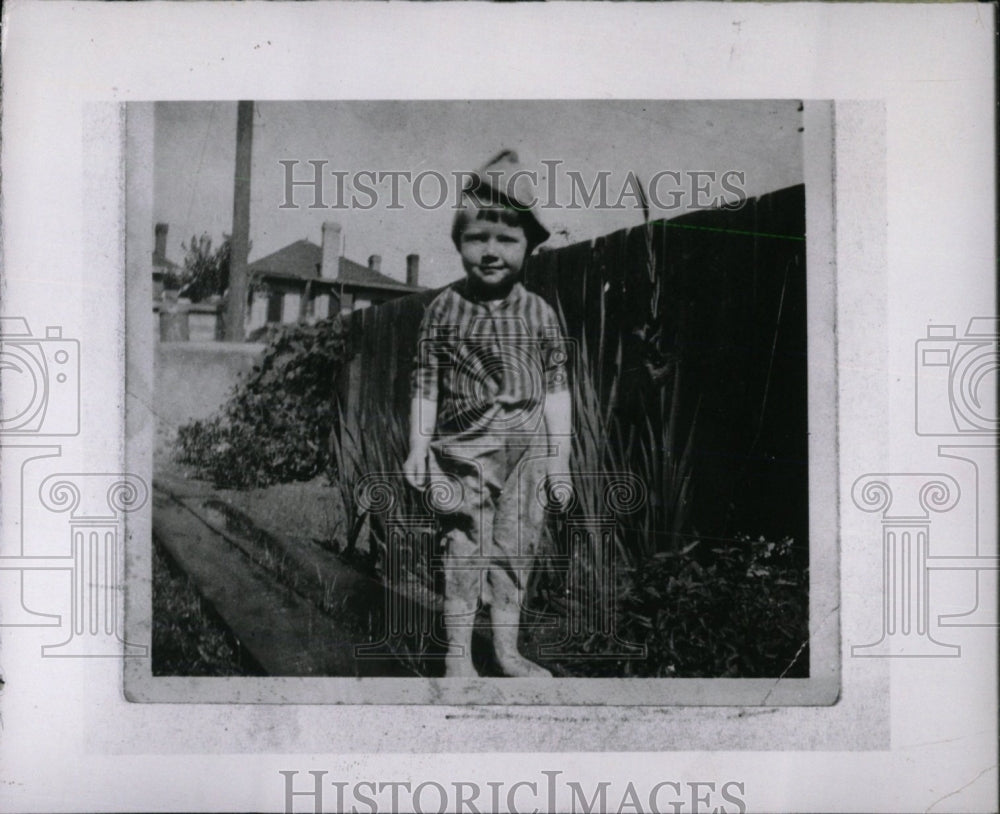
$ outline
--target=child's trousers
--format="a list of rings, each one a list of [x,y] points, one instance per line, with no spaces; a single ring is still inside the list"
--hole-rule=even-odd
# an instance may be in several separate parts
[[[545,520],[544,481],[547,469],[548,443],[544,427],[534,430],[494,429],[511,423],[500,421],[435,440],[431,446],[434,461],[441,471],[454,478],[462,488],[455,510],[439,516],[445,544],[445,590],[447,599],[459,601],[473,614],[478,600],[496,607],[512,609],[518,606],[533,556],[540,542]]]

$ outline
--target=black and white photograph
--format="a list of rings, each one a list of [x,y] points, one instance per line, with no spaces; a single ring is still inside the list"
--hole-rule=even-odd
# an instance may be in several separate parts
[[[534,812],[677,814],[784,812],[997,812],[997,573],[996,5],[983,3],[113,2],[20,0],[3,6],[0,166],[0,807],[3,811]]]
[[[671,698],[671,683],[743,678],[770,703],[832,703],[836,698],[836,652],[810,635],[810,613],[830,614],[837,541],[831,526],[810,525],[810,485],[820,506],[833,484],[820,462],[836,457],[831,433],[810,469],[809,347],[831,343],[830,303],[808,303],[807,198],[814,230],[830,229],[830,184],[806,190],[804,164],[806,122],[820,131],[810,155],[830,166],[830,105],[799,100],[164,102],[153,105],[153,251],[145,279],[127,282],[151,293],[148,309],[127,316],[153,337],[152,683],[162,676],[330,677],[444,679],[441,691],[477,699],[477,679],[493,679],[490,694],[519,691],[503,678],[532,679],[524,701],[547,699],[544,679],[575,685],[557,697],[595,703],[609,692],[633,703]],[[585,679],[646,679],[639,688],[603,683],[595,696]],[[702,703],[736,702],[750,696],[709,690]],[[810,606],[812,578],[830,607]],[[824,288],[822,266],[811,285]]]

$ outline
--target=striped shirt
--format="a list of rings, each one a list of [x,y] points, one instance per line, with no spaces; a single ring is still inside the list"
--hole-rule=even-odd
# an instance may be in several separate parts
[[[566,367],[568,355],[555,312],[541,297],[526,290],[518,281],[504,300],[495,302],[477,300],[468,291],[466,281],[462,280],[446,288],[429,304],[422,321],[412,380],[412,397],[437,402],[437,434],[448,434],[476,428],[495,415],[497,406],[502,406],[506,417],[522,415],[521,429],[537,428],[546,394],[565,391],[568,386]]]

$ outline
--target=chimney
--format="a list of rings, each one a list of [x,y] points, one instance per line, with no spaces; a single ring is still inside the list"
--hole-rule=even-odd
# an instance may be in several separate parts
[[[368,268],[376,272],[380,272],[381,268],[381,256],[377,254],[372,254],[368,259]]]
[[[158,259],[166,259],[166,242],[168,230],[168,224],[164,223],[156,223],[154,233],[155,233],[154,256]]]
[[[414,287],[418,287],[419,271],[419,254],[408,254],[406,258],[406,279],[407,285]]]
[[[329,221],[322,223],[322,257],[320,271],[321,279],[336,279],[339,275],[339,264],[343,249],[343,238],[340,223]]]

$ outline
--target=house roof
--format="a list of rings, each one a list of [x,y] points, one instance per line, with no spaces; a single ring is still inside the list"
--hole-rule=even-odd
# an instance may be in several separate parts
[[[248,271],[252,274],[265,274],[305,280],[320,279],[320,269],[322,261],[322,248],[304,238],[249,264]],[[419,286],[412,286],[394,279],[380,272],[342,257],[339,261],[338,277],[333,281],[339,285],[358,288],[370,288],[410,292],[424,290]]]
[[[346,258],[340,258],[339,271],[337,279],[338,283],[349,286],[405,291],[417,291],[422,290],[422,286],[412,286],[394,279],[364,265],[359,264]]]
[[[249,274],[251,278],[257,280],[268,280],[278,282],[284,281],[292,285],[293,287],[304,288],[307,283],[310,283],[321,288],[332,289],[338,287],[338,283],[334,280],[326,279],[318,277],[305,277],[291,273],[279,271],[256,271]]]
[[[251,273],[279,273],[283,276],[293,276],[305,279],[314,279],[320,276],[319,269],[322,258],[322,248],[306,240],[299,240],[249,264],[247,269]]]

